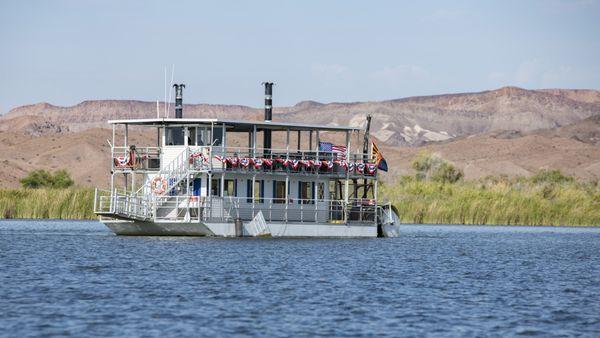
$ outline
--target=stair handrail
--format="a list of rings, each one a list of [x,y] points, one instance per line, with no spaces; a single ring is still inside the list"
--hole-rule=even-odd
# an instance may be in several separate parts
[[[181,181],[188,174],[189,168],[189,147],[186,146],[177,156],[162,169],[159,171],[155,177],[159,177],[167,179],[167,187],[165,188],[163,193],[156,195],[163,195],[169,191]],[[151,181],[148,181],[135,192],[135,195],[148,195],[152,193],[151,188]],[[172,178],[176,179],[172,182],[170,182]],[[177,176],[175,177],[174,172]]]

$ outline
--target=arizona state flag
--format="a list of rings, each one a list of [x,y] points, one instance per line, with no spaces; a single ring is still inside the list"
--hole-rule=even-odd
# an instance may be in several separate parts
[[[373,141],[372,144],[372,159],[373,163],[377,164],[378,168],[379,169],[387,172],[388,168],[387,163],[379,149]]]

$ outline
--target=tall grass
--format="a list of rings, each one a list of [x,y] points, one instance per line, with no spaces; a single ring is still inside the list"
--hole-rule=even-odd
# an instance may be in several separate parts
[[[453,183],[418,180],[412,177],[404,177],[395,185],[384,185],[381,190],[383,197],[390,201],[398,208],[402,222],[409,223],[460,224],[495,224],[518,225],[593,225],[600,226],[600,188],[597,183],[582,183],[571,180],[553,181],[538,180],[536,175],[533,179],[517,178],[513,179],[501,178],[489,178],[477,181],[460,181]]]
[[[460,181],[453,183],[422,180],[406,176],[393,185],[381,185],[379,197],[391,201],[398,209],[402,222],[410,223],[457,224],[553,225],[593,225],[600,226],[600,186],[596,183],[586,183],[562,179],[540,179],[540,175],[531,179],[519,178],[512,179],[492,177],[476,181]],[[0,218],[96,219],[93,213],[93,201],[94,193],[92,189],[0,189]]]
[[[60,219],[96,219],[93,210],[93,205],[94,191],[91,189],[0,189],[0,218],[33,218],[37,219],[41,218]]]

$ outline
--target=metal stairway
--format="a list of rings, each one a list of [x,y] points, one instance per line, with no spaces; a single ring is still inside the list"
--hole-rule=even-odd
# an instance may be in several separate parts
[[[171,198],[168,194],[189,176],[189,149],[187,146],[183,151],[176,156],[173,160],[159,171],[155,177],[160,177],[161,181],[166,183],[163,191],[159,193],[153,192],[152,181],[147,182],[135,192],[130,193],[114,191],[108,193],[97,190],[94,203],[94,211],[97,215],[119,219],[147,221],[154,220],[156,211],[160,207],[164,208]]]
[[[189,175],[189,149],[187,146],[183,151],[176,156],[173,160],[159,171],[155,177],[159,177],[167,182],[167,184],[163,192],[158,194],[153,191],[151,181],[146,182],[145,184],[136,191],[135,195],[140,196],[148,196],[152,195],[159,196],[164,196],[170,192],[174,188],[179,185],[179,183]]]

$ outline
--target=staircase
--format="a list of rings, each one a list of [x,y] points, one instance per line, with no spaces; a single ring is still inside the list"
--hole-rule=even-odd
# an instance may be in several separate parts
[[[168,202],[171,200],[170,192],[189,176],[189,148],[186,147],[183,151],[176,156],[172,161],[161,169],[155,177],[159,177],[167,183],[162,193],[155,193],[152,188],[152,181],[147,182],[134,193],[120,192],[116,190],[112,191],[106,191],[96,190],[96,194],[94,204],[94,211],[97,215],[120,219],[148,221],[156,219],[156,210],[161,207],[169,206]],[[176,199],[177,196],[171,196]]]
[[[146,182],[143,186],[138,189],[135,195],[140,196],[148,196],[152,195],[159,196],[164,196],[170,192],[184,179],[189,175],[189,149],[187,146],[183,151],[176,156],[170,163],[165,166],[157,173],[156,177],[159,177],[167,182],[167,185],[162,193],[157,194],[152,191],[151,181]]]

